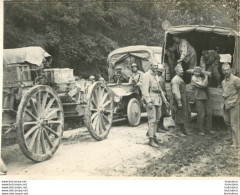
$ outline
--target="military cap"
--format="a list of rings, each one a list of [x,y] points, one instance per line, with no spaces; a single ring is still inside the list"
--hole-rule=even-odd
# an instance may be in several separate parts
[[[228,63],[224,63],[222,66],[222,70],[224,68],[231,68],[231,67]]]
[[[200,66],[196,66],[195,68],[194,66],[194,72],[199,72],[200,74],[201,70],[201,67]]]
[[[177,64],[175,68],[175,71],[177,71],[181,68],[183,67],[179,64]]]
[[[117,66],[116,65],[115,70],[122,70],[122,67],[121,66]]]
[[[164,72],[164,66],[162,64],[158,64],[158,66],[157,71],[162,72]]]
[[[137,68],[137,64],[136,63],[133,63],[132,62],[131,67],[136,66]]]

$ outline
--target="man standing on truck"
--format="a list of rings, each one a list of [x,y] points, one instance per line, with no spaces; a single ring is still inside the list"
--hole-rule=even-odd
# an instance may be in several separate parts
[[[221,76],[219,72],[220,62],[220,56],[216,51],[212,50],[203,50],[202,53],[202,55],[200,59],[200,66],[201,66],[203,71],[207,71],[211,72],[212,76],[211,80],[211,84],[210,85],[214,87],[221,87]]]
[[[201,67],[198,66],[194,68],[194,74],[192,77],[191,84],[193,88],[194,92],[194,96],[197,113],[197,121],[198,125],[199,135],[211,134],[213,134],[212,127],[212,112],[210,98],[210,92],[208,86],[208,75],[206,74],[202,75],[201,72]],[[205,128],[204,126],[205,123]]]
[[[183,76],[183,69],[181,65],[179,63],[175,68],[176,75],[171,81],[171,86],[173,97],[173,108],[172,113],[175,123],[175,128],[178,135],[184,137],[187,133],[185,129],[185,125],[188,120],[191,116],[191,115],[187,93],[186,86],[182,78]]]
[[[159,84],[160,80],[157,74],[157,67],[158,67],[157,63],[154,63],[152,61],[149,70],[143,75],[142,94],[147,106],[146,106],[148,117],[148,130],[147,135],[149,138],[149,145],[153,147],[158,147],[159,142],[158,141],[156,135],[157,125],[161,116],[161,112],[162,100],[160,93],[160,86]]]
[[[129,83],[130,83],[137,86],[141,88],[142,84],[143,72],[138,70],[137,65],[138,64],[134,63],[131,65],[131,69],[132,73],[130,74]]]
[[[186,70],[189,69],[193,69],[196,65],[197,67],[197,55],[195,50],[186,39],[181,39],[177,36],[174,35],[173,38],[174,43],[172,47],[168,48],[169,51],[172,52],[176,50],[177,50],[177,52],[180,57],[177,61],[178,64],[182,65],[184,73],[184,80],[185,78],[188,83],[189,77],[189,75],[185,74]]]
[[[227,126],[230,131],[231,139],[231,143],[234,148],[238,148],[239,147],[240,135],[240,78],[237,78],[239,77],[233,75],[232,72],[230,65],[226,63],[225,62],[222,66],[222,71],[225,77],[226,78],[222,81],[223,95],[223,101],[222,103],[224,120]]]

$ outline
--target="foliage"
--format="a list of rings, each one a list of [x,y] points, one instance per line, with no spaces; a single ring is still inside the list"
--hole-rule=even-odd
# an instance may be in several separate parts
[[[170,0],[158,1],[142,0],[136,1],[116,0],[109,1],[105,0],[91,1],[62,1],[58,0],[38,1],[31,0],[27,1],[10,1],[4,2],[4,48],[13,48],[29,46],[41,46],[53,56],[53,67],[66,67],[73,68],[76,75],[87,77],[91,74],[97,76],[101,75],[107,78],[107,56],[109,52],[121,46],[134,45],[153,45],[157,46],[163,44],[164,32],[161,26],[162,22],[167,19],[174,25],[189,24],[206,24],[222,26],[226,26],[237,29],[237,23],[239,15],[237,11],[237,0],[203,0],[199,1],[189,0]]]

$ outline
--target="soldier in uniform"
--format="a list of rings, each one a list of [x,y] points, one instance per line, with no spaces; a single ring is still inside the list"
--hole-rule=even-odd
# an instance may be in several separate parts
[[[230,139],[232,146],[237,148],[239,147],[240,135],[240,84],[240,78],[237,77],[232,74],[232,71],[230,65],[226,63],[225,62],[222,66],[222,71],[225,76],[225,78],[222,83],[223,93],[223,100],[222,104],[224,120],[227,126],[230,131],[231,137]]]
[[[188,82],[191,78],[186,74],[185,73],[187,69],[193,69],[196,65],[197,67],[197,55],[195,50],[189,43],[186,39],[181,39],[177,36],[173,36],[174,43],[172,47],[168,49],[170,52],[178,50],[177,51],[177,52],[180,57],[177,61],[178,64],[182,65],[184,72],[183,78]]]
[[[212,127],[212,111],[210,97],[210,92],[208,86],[208,75],[206,74],[202,75],[201,72],[201,67],[198,66],[194,68],[194,74],[192,78],[191,84],[193,88],[194,92],[194,97],[196,106],[197,114],[197,120],[199,132],[199,134],[204,136],[205,134],[203,133],[212,134],[213,134]],[[205,128],[204,126],[205,123]]]
[[[137,86],[141,88],[142,84],[143,72],[138,70],[136,62],[135,64],[134,62],[131,66],[132,73],[131,74],[129,79],[129,83],[130,83]]]
[[[157,69],[158,65],[152,63],[149,70],[145,73],[144,72],[143,78],[142,91],[143,97],[147,105],[148,120],[148,124],[149,128],[147,134],[149,137],[149,145],[153,147],[158,147],[159,142],[158,141],[156,137],[157,124],[161,117],[161,111],[162,101],[161,92],[162,90],[160,84],[159,85],[160,80],[157,74]]]
[[[111,83],[126,83],[128,82],[128,78],[122,74],[122,70],[121,66],[116,66],[115,70],[115,74],[110,80]]]
[[[185,129],[185,125],[191,115],[189,104],[187,96],[186,86],[182,78],[183,74],[183,69],[181,65],[179,63],[175,68],[176,75],[171,81],[171,88],[173,96],[173,108],[172,113],[175,123],[175,129],[179,136],[185,136],[187,133]]]
[[[211,86],[216,87],[221,87],[221,74],[219,73],[220,61],[220,57],[218,53],[216,51],[212,50],[203,50],[202,53],[202,55],[200,59],[200,66],[201,66],[203,71],[207,71],[211,72],[212,76],[211,82]]]
[[[165,71],[163,66],[162,64],[158,64],[158,68],[157,70],[160,82],[160,85],[166,99],[167,102],[167,96],[165,84],[165,80],[163,76],[164,71]],[[165,128],[163,124],[164,115],[165,117],[167,114],[167,105],[165,104],[162,105],[162,111],[161,109],[162,114],[160,120],[158,124],[157,132],[162,133],[163,131],[163,133],[169,130]]]

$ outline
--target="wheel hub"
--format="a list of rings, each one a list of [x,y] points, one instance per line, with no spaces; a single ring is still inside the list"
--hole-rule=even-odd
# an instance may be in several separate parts
[[[39,124],[41,127],[45,127],[47,125],[48,121],[47,119],[41,118],[40,119]]]

